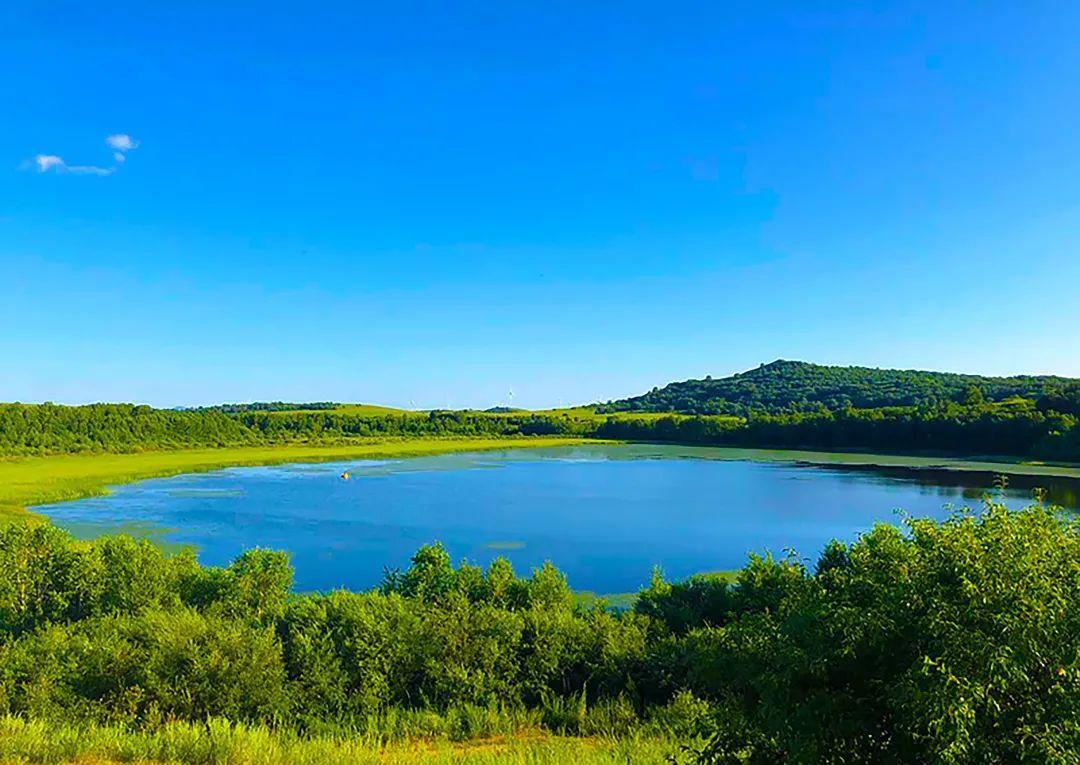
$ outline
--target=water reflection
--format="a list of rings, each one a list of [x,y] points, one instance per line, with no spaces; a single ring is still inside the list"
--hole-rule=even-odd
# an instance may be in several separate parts
[[[900,467],[861,465],[829,465],[828,469],[841,473],[849,473],[878,479],[899,481],[916,486],[925,494],[944,498],[957,496],[974,503],[980,502],[986,495],[997,496],[1000,492],[998,484],[1003,474],[989,471],[971,470],[953,470],[931,467]],[[1014,474],[1006,476],[1005,497],[1012,500],[1035,501],[1040,494],[1046,504],[1074,510],[1080,506],[1080,479],[1061,476]],[[821,467],[810,463],[798,463],[813,470]]]

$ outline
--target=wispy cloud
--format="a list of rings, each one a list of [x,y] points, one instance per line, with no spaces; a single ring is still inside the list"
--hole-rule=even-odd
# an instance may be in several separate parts
[[[107,145],[118,152],[126,152],[134,149],[138,147],[139,143],[126,134],[115,134],[107,137],[106,140]]]
[[[66,165],[62,158],[55,155],[44,155],[40,154],[35,157],[35,161],[39,172],[46,172],[52,169],[59,169],[65,167]]]
[[[105,141],[112,151],[112,156],[115,164],[108,167],[93,165],[73,165],[68,163],[60,156],[52,154],[37,154],[33,159],[23,163],[24,169],[32,169],[40,173],[46,173],[107,176],[115,173],[120,165],[125,162],[127,153],[137,148],[140,143],[126,134],[114,134],[107,137]]]
[[[104,176],[112,174],[116,171],[116,167],[86,166],[66,165],[66,171],[73,174],[93,175]]]
[[[94,175],[103,176],[112,174],[117,169],[113,167],[104,167],[84,165],[70,165],[57,155],[45,155],[39,154],[28,164],[40,173],[54,172],[60,174]]]

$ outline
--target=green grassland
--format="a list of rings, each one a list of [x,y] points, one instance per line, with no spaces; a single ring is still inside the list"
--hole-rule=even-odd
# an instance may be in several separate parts
[[[327,461],[346,459],[368,459],[431,455],[452,452],[572,445],[582,443],[582,439],[532,437],[528,438],[453,438],[375,439],[330,445],[286,444],[261,446],[176,450],[117,454],[79,454],[7,459],[0,461],[0,521],[38,517],[26,509],[31,506],[106,494],[109,486],[129,483],[149,478],[208,471],[227,467]]]
[[[413,763],[484,765],[558,765],[569,762],[585,765],[665,763],[680,747],[666,736],[583,737],[557,736],[541,729],[526,729],[464,741],[424,738],[388,743],[362,737],[310,736],[212,719],[206,724],[176,722],[148,732],[115,726],[59,724],[8,716],[0,719],[0,763],[184,763],[188,765],[216,765],[220,763],[241,763],[253,765],[409,765]]]

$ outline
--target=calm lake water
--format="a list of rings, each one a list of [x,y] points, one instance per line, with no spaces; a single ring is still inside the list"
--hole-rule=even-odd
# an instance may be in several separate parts
[[[291,551],[299,590],[366,589],[379,583],[384,567],[406,567],[416,547],[439,539],[455,557],[485,564],[498,555],[507,556],[521,573],[552,559],[568,576],[572,587],[606,593],[636,590],[648,581],[652,565],[661,565],[670,577],[742,566],[749,551],[782,553],[787,547],[812,560],[830,538],[851,540],[878,521],[899,523],[898,508],[913,516],[947,517],[947,505],[978,507],[980,497],[994,484],[992,474],[921,469],[826,466],[740,460],[738,450],[665,446],[625,445],[515,450],[381,461],[358,461],[234,469],[148,481],[119,487],[109,496],[38,507],[58,524],[85,538],[118,530],[154,536],[166,543],[197,546],[202,563],[224,565],[245,548],[260,546]],[[1078,483],[1074,478],[1012,478],[1007,504],[1023,506],[1036,485],[1050,489],[1052,500],[1075,508]]]

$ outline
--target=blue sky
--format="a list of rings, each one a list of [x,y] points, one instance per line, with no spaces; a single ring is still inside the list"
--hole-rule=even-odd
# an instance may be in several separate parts
[[[15,0],[0,7],[0,104],[0,400],[135,401],[171,405],[269,399],[365,401],[419,407],[508,404],[543,406],[632,395],[673,379],[725,374],[780,357],[839,363],[983,372],[1080,374],[1080,46],[1080,6],[1068,3],[512,3],[71,3]]]

